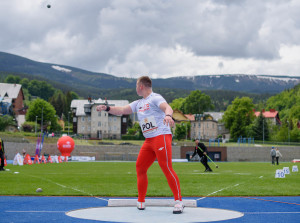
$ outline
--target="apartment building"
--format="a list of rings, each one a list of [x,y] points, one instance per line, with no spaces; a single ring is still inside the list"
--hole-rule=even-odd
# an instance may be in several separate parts
[[[122,106],[130,104],[127,100],[105,100],[99,99],[97,100],[73,100],[71,103],[71,107],[73,115],[73,131],[74,133],[83,135],[89,138],[96,138],[100,139],[104,138],[117,139],[121,139],[121,136],[127,132],[127,128],[129,119],[129,115],[119,115],[121,116],[112,115],[105,111],[98,112],[95,108],[99,105],[107,103],[110,106]]]

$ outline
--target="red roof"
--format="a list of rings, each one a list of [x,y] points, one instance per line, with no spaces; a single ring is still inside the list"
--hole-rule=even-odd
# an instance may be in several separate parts
[[[195,121],[195,116],[192,114],[183,114],[191,121]]]
[[[277,115],[278,113],[279,112],[274,109],[270,109],[270,111],[264,111],[263,109],[262,113],[263,111],[263,116],[266,118],[275,118]],[[260,112],[254,112],[256,117],[258,117],[260,114]]]

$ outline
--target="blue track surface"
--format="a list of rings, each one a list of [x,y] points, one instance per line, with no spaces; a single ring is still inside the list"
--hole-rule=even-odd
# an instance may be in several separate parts
[[[77,219],[67,216],[65,213],[72,210],[94,207],[106,206],[108,198],[82,197],[45,197],[11,196],[0,196],[0,223],[42,222],[100,222],[98,221]],[[195,198],[187,198],[190,199],[196,199],[198,207],[215,208],[232,210],[244,213],[244,216],[240,218],[230,220],[218,221],[216,222],[229,223],[235,223],[239,222],[254,223],[260,222],[269,223],[282,223],[280,222],[296,223],[300,223],[300,197],[219,197]]]

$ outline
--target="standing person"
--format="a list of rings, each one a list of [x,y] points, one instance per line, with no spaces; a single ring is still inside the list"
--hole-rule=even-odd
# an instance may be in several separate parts
[[[201,163],[203,164],[205,168],[205,172],[212,172],[212,170],[209,166],[207,162],[208,162],[207,157],[207,150],[208,152],[206,145],[205,147],[204,143],[199,142],[199,139],[195,139],[195,146],[196,144],[194,152],[191,157],[191,159],[197,154],[199,155]]]
[[[172,167],[172,148],[171,144],[172,140],[172,135],[170,127],[174,126],[174,121],[172,117],[173,110],[162,96],[156,93],[152,92],[152,80],[147,76],[141,76],[136,83],[136,93],[144,98],[132,102],[128,105],[120,107],[111,107],[107,105],[101,105],[97,106],[97,111],[101,111],[104,110],[114,115],[130,114],[136,112],[143,135],[146,138],[140,150],[136,164],[137,180],[138,196],[137,207],[140,211],[145,209],[145,199],[148,185],[147,170],[153,163],[157,159],[160,167],[167,179],[170,188],[174,196],[175,204],[173,211],[174,214],[179,214],[183,212],[184,206],[182,200],[179,179]]]
[[[274,147],[273,146],[270,153],[272,161],[272,165],[275,165],[276,151]]]
[[[0,171],[5,171],[4,166],[5,153],[4,144],[3,140],[0,138],[0,154],[1,162]]]
[[[282,155],[278,149],[277,147],[276,149],[276,162],[278,166],[279,164],[279,156],[283,157],[282,156]]]
[[[23,154],[23,160],[25,158],[26,152],[25,148],[24,147],[22,152]]]

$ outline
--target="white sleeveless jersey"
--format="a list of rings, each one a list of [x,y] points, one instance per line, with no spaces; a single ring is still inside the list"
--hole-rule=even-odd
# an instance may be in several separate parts
[[[139,122],[141,128],[144,136],[146,138],[151,138],[159,135],[168,134],[172,134],[169,126],[164,124],[163,122],[165,115],[165,114],[159,107],[161,103],[166,102],[166,101],[160,94],[154,93],[153,92],[145,99],[143,98],[135,101],[129,104],[133,112],[136,112]]]

